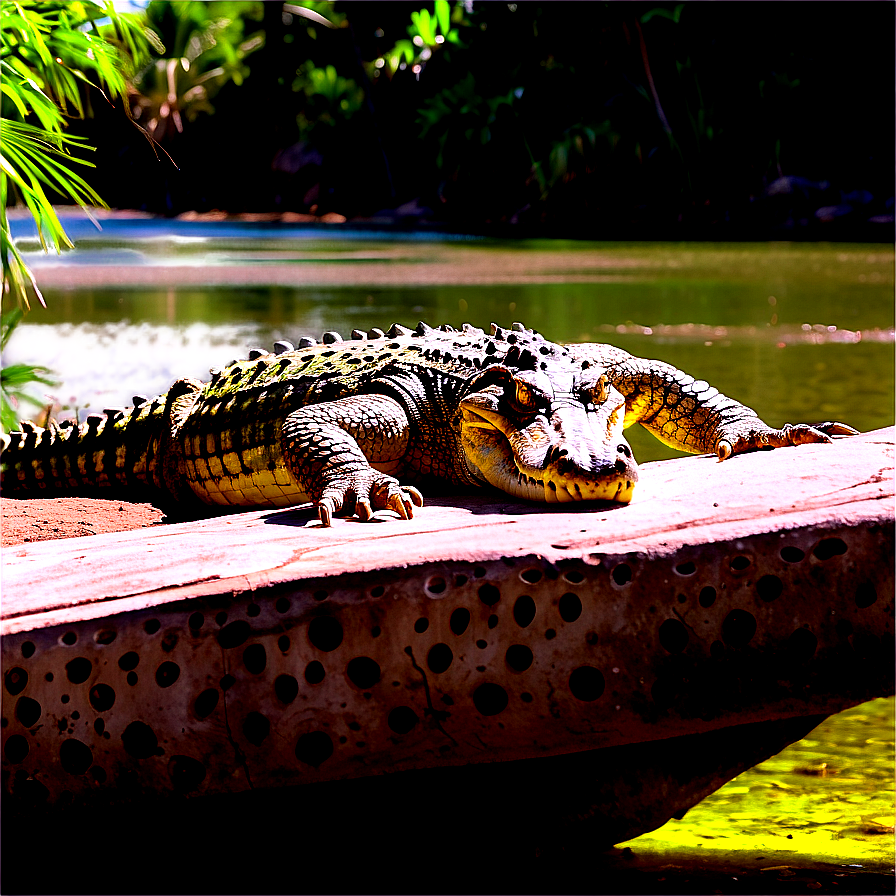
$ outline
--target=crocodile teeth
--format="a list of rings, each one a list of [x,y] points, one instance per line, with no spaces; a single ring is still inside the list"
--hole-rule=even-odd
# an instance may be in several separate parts
[[[257,348],[251,348],[248,353],[248,360],[254,360],[267,354],[263,349]]]
[[[367,337],[366,333],[358,329],[353,329],[351,332],[351,340],[366,340]]]
[[[493,323],[491,325],[491,335],[499,339],[505,339],[507,331]]]
[[[512,322],[512,330],[519,332],[526,332],[526,328],[522,323],[518,322]]]
[[[276,341],[273,346],[275,354],[282,354],[288,352],[294,351],[294,348],[293,344],[287,341]]]
[[[298,348],[305,348],[313,346],[318,344],[316,339],[308,336],[302,336],[298,342]]]
[[[432,332],[433,332],[433,328],[427,324],[423,321],[419,321],[413,335],[424,336]]]
[[[341,336],[338,332],[334,331],[328,331],[322,334],[322,342],[325,344],[331,344],[343,341]]]
[[[414,335],[412,330],[397,323],[393,323],[386,335],[387,335],[391,338],[402,336]]]

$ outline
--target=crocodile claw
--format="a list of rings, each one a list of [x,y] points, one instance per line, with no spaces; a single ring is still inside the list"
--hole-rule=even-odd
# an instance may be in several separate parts
[[[419,490],[411,486],[402,486],[395,478],[382,474],[377,474],[378,478],[374,480],[364,477],[349,485],[327,487],[317,503],[318,517],[322,526],[329,527],[335,514],[346,516],[356,515],[362,521],[369,521],[377,510],[386,509],[394,511],[403,519],[412,519],[414,506],[423,507],[423,498]]]
[[[716,451],[720,460],[725,460],[733,455],[756,450],[763,450],[812,443],[828,443],[832,441],[831,436],[840,435],[846,436],[857,435],[858,431],[847,425],[837,422],[826,422],[812,425],[806,424],[786,424],[779,430],[768,427],[751,429],[745,432],[726,434],[717,442]]]

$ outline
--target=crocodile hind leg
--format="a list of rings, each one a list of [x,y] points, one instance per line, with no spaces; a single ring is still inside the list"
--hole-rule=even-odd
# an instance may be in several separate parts
[[[376,509],[391,509],[406,519],[412,517],[414,506],[422,506],[422,496],[415,488],[401,485],[390,473],[399,471],[409,443],[410,427],[406,413],[398,401],[383,395],[360,395],[324,403],[306,406],[290,414],[284,422],[281,440],[282,453],[287,467],[316,505],[321,523],[328,527],[335,513],[357,514],[360,519],[368,520]]]

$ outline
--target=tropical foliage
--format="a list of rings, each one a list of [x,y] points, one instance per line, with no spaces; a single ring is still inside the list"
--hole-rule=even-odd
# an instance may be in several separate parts
[[[0,341],[4,347],[32,297],[44,302],[36,281],[11,236],[7,208],[22,201],[34,221],[43,249],[60,251],[71,245],[52,203],[60,197],[88,209],[105,203],[78,171],[93,165],[83,154],[91,149],[83,138],[65,133],[69,119],[89,116],[92,102],[126,98],[132,63],[144,55],[147,43],[145,29],[134,17],[117,13],[111,3],[102,4],[88,0],[1,0],[0,7],[0,232],[3,305],[17,306],[3,315]],[[19,402],[29,399],[25,390],[30,382],[48,384],[45,368],[16,365],[2,369],[2,423],[5,430],[13,423]]]

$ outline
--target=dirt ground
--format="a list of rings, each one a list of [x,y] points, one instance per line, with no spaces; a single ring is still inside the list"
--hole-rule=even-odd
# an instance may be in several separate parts
[[[0,501],[0,533],[3,547],[30,542],[131,530],[154,525],[163,521],[165,513],[150,504],[133,504],[119,500],[78,498],[16,499],[3,497]]]

